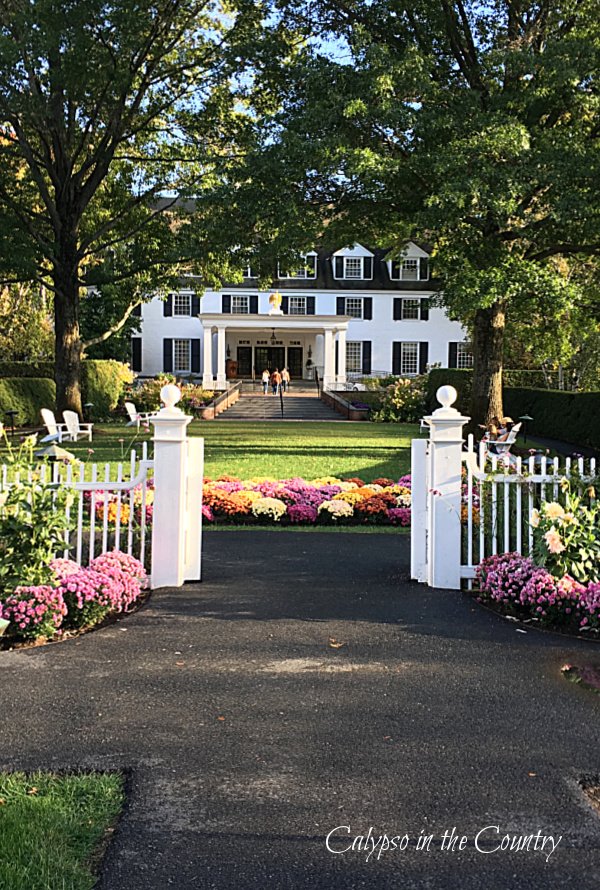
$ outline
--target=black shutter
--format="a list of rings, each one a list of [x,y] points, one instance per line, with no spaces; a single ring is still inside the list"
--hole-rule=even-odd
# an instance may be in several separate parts
[[[169,373],[173,372],[173,340],[169,338],[170,339],[163,339],[163,371]]]
[[[420,271],[419,276],[420,280],[427,280],[429,277],[429,261],[425,258],[421,258],[419,266],[420,266]]]
[[[194,374],[200,374],[200,339],[191,339],[191,372]]]
[[[344,268],[343,263],[343,257],[334,257],[334,278],[338,279],[342,279],[344,277],[343,272]]]
[[[335,375],[338,375],[339,371],[339,342],[340,341],[336,340],[334,345],[335,349],[334,370]]]
[[[142,339],[138,337],[139,338],[132,338],[131,345],[132,362],[131,367],[134,372],[141,372],[142,368]]]
[[[249,314],[258,314],[258,294],[254,294],[249,296]]]
[[[371,373],[371,361],[372,345],[371,341],[362,341],[362,373],[366,375]]]
[[[421,299],[420,304],[420,319],[425,321],[429,320],[429,300],[425,298],[426,299]]]
[[[373,259],[370,257],[365,257],[363,263],[363,277],[366,281],[372,279],[373,275]]]
[[[223,294],[222,297],[222,314],[231,314],[231,295],[227,295]]]
[[[395,376],[401,376],[401,348],[402,344],[399,342],[392,342],[392,374]]]
[[[338,297],[336,303],[336,315],[345,315],[345,297]]]
[[[135,317],[141,317],[142,315],[142,305],[141,303],[137,305],[136,305],[132,311],[131,315]]]
[[[173,294],[168,294],[163,304],[163,313],[165,317],[169,317],[173,315]]]
[[[448,368],[457,368],[458,364],[458,342],[450,342],[448,345]]]
[[[282,296],[281,309],[284,314],[289,314],[289,296]]]
[[[200,314],[200,297],[196,294],[192,294],[191,303],[191,312],[192,316],[196,316]]]
[[[315,315],[316,303],[315,296],[307,296],[306,301],[306,315]]]
[[[393,303],[393,320],[402,320],[402,298],[394,298]]]
[[[373,316],[373,299],[369,297],[363,299],[363,319],[368,320],[372,320]]]
[[[419,374],[425,374],[427,368],[428,358],[429,342],[421,342],[419,345]]]
[[[400,262],[396,260],[392,260],[390,270],[390,278],[393,280],[400,280],[401,275],[400,274],[400,268],[401,270]]]

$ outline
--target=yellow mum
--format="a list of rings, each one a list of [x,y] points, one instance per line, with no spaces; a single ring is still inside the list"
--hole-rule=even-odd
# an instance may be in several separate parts
[[[344,491],[334,496],[332,500],[341,501],[349,504],[353,506],[362,501],[363,499],[360,488],[352,490]]]

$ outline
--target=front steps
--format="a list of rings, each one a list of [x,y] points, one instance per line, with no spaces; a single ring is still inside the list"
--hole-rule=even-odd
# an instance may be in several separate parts
[[[219,416],[219,420],[258,421],[338,421],[345,419],[336,412],[328,407],[319,399],[314,391],[300,394],[295,394],[293,390],[283,396],[283,402],[284,412],[282,417],[279,396],[275,396],[269,391],[268,395],[252,392],[246,392],[242,391],[239,400]]]

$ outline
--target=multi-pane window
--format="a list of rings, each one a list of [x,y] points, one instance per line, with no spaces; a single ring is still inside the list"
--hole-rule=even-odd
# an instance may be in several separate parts
[[[283,270],[279,266],[279,278],[283,279],[287,278],[294,279],[314,279],[316,276],[316,267],[317,257],[313,255],[303,257],[304,261],[304,265],[292,271]]]
[[[419,276],[419,260],[417,259],[407,258],[402,261],[401,266],[401,276],[402,280],[418,280]]]
[[[429,277],[427,263],[426,259],[414,258],[405,258],[399,261],[393,260],[390,264],[390,278],[393,280],[404,280],[409,281],[424,280]]]
[[[362,372],[362,342],[358,342],[346,341],[346,369],[347,373],[358,373]]]
[[[306,315],[306,297],[289,296],[289,315]]]
[[[191,294],[175,293],[173,300],[173,312],[174,316],[190,316],[191,312]]]
[[[256,278],[257,276],[254,269],[249,265],[247,266],[246,266],[243,273],[243,277],[246,278]]]
[[[175,339],[173,342],[173,367],[174,373],[189,373],[191,370],[190,343],[190,339]]]
[[[232,313],[237,314],[249,314],[249,299],[248,295],[232,295],[231,302],[231,309]]]
[[[473,368],[473,356],[471,350],[470,344],[462,342],[457,343],[457,368],[463,369]]]
[[[344,277],[347,279],[363,279],[363,262],[362,258],[354,257],[346,257],[344,260]]]
[[[420,300],[416,299],[402,299],[402,320],[418,320],[420,317]]]
[[[345,305],[345,314],[354,318],[363,318],[363,298],[346,298]]]
[[[416,342],[402,342],[400,356],[400,374],[409,376],[418,374],[419,356],[419,344]]]

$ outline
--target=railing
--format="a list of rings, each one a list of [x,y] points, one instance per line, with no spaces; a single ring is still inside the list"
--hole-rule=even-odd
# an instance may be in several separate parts
[[[242,381],[239,381],[234,384],[228,385],[228,388],[211,403],[214,410],[215,415],[228,408],[238,400],[242,386]]]
[[[597,477],[596,459],[548,458],[544,455],[532,455],[524,460],[520,457],[490,455],[482,442],[477,450],[470,435],[463,458],[466,472],[462,495],[462,551],[461,578],[473,579],[477,565],[487,556],[508,552],[518,552],[531,556],[533,549],[533,528],[530,522],[534,508],[538,509],[543,501],[559,499],[561,480],[567,479],[584,494],[586,488]]]
[[[128,464],[121,462],[113,469],[110,464],[64,464],[42,465],[39,469],[40,484],[62,486],[73,491],[74,501],[65,507],[67,526],[65,532],[65,545],[61,555],[82,564],[90,561],[96,556],[111,549],[119,549],[147,564],[149,527],[151,522],[153,498],[152,462],[147,455],[147,443],[143,442],[141,458],[132,450]],[[2,465],[0,472],[0,488],[5,491],[23,481],[31,482],[36,471],[30,469],[24,475],[8,465]]]

